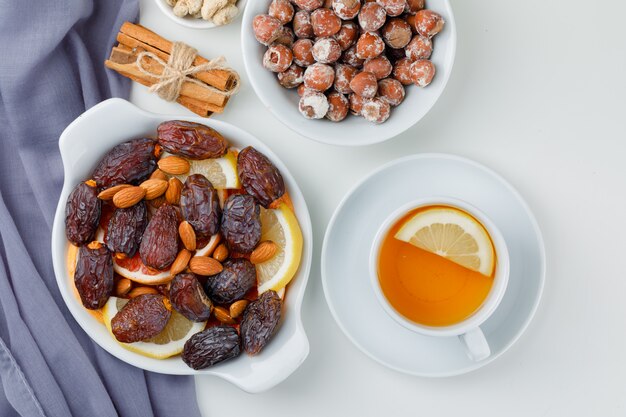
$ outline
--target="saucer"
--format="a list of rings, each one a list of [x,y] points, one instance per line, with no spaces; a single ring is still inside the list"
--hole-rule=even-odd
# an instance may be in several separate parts
[[[530,323],[540,301],[545,279],[545,252],[541,232],[529,207],[520,195],[506,180],[490,169],[471,160],[448,154],[418,154],[393,161],[378,169],[355,186],[338,206],[327,228],[322,250],[322,283],[330,310],[342,331],[364,353],[387,367],[409,374],[427,377],[440,377],[458,375],[477,369],[495,360],[516,342]],[[470,361],[457,337],[432,337],[417,334],[405,328],[392,319],[378,302],[370,284],[368,266],[370,248],[379,227],[396,208],[414,199],[433,195],[457,198],[477,207],[487,215],[500,230],[506,241],[510,254],[510,276],[507,290],[499,306],[488,320],[481,326],[492,352],[491,356],[479,362]]]

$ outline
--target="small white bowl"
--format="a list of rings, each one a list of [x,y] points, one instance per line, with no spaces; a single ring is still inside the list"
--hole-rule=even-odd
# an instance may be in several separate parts
[[[139,368],[164,374],[191,375],[216,375],[251,393],[264,391],[280,383],[300,366],[309,353],[309,343],[301,321],[301,306],[310,270],[312,257],[312,231],[310,217],[304,198],[295,180],[285,166],[271,150],[252,135],[228,123],[196,117],[159,115],[147,112],[122,99],[109,99],[93,107],[81,115],[67,127],[60,137],[59,144],[64,167],[64,183],[53,224],[51,248],[55,274],[61,294],[72,315],[86,333],[101,347],[117,358]],[[298,271],[288,288],[283,309],[284,315],[278,331],[261,353],[253,357],[243,354],[239,357],[204,370],[194,370],[186,365],[179,356],[161,360],[146,357],[123,348],[100,322],[85,309],[73,293],[73,284],[69,277],[66,260],[69,244],[65,236],[64,215],[67,197],[75,185],[87,178],[103,155],[118,144],[133,138],[154,136],[158,123],[173,119],[180,119],[206,124],[216,129],[235,146],[241,148],[251,145],[269,157],[281,172],[295,209],[302,231],[304,242],[302,260]]]
[[[212,21],[208,21],[201,18],[195,18],[190,16],[180,17],[175,15],[173,11],[173,7],[167,4],[165,0],[154,0],[155,2],[162,12],[172,20],[181,25],[194,29],[209,29],[221,26],[215,25]],[[239,10],[239,11],[235,19],[240,15],[246,6],[247,0],[238,0],[236,4]]]
[[[256,41],[252,28],[253,18],[259,14],[266,14],[270,0],[259,0],[250,3],[244,12],[242,23],[242,49],[245,67],[250,81],[256,93],[264,104],[280,121],[299,134],[322,143],[347,146],[359,146],[379,143],[399,135],[411,127],[427,114],[442,93],[450,76],[454,61],[456,46],[456,30],[454,17],[449,0],[427,0],[427,7],[441,14],[446,22],[442,31],[433,38],[434,48],[431,59],[436,68],[436,74],[431,84],[425,88],[414,86],[406,86],[406,98],[400,106],[392,109],[390,118],[379,126],[367,121],[361,117],[349,116],[341,122],[335,123],[327,119],[315,120],[308,120],[301,115],[298,109],[299,96],[294,89],[285,89],[279,85],[275,74],[262,67],[262,58],[267,48]]]

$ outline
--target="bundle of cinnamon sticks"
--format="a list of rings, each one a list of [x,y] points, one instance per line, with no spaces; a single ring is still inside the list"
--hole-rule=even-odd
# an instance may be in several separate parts
[[[145,86],[151,86],[159,82],[158,78],[148,75],[137,67],[137,57],[142,52],[151,52],[163,61],[168,62],[172,48],[172,42],[141,26],[126,21],[122,26],[117,36],[118,45],[113,47],[109,60],[105,60],[105,66]],[[179,96],[176,101],[198,115],[208,117],[215,113],[222,113],[228,101],[229,96],[212,89],[205,88],[197,83],[186,81],[182,84]],[[224,92],[231,90],[236,81],[232,72],[222,69],[211,69],[206,71],[195,73],[190,76],[206,84]],[[142,67],[155,74],[162,74],[164,66],[156,60],[149,57],[142,57]],[[197,66],[210,61],[197,55],[192,65]]]

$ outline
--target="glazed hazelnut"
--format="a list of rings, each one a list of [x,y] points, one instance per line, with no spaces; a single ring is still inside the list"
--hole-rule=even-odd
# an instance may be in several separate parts
[[[341,28],[338,33],[334,36],[343,51],[347,50],[351,46],[355,43],[357,39],[359,34],[359,30],[357,25],[353,22],[344,22]]]
[[[382,39],[377,33],[373,32],[364,32],[359,38],[356,45],[356,52],[358,57],[364,59],[374,58],[378,56],[384,51],[385,47],[384,41]]]
[[[386,20],[386,13],[385,9],[378,4],[373,2],[371,2],[363,5],[359,14],[358,17],[359,24],[364,31],[374,32],[381,28],[384,24]]]
[[[351,114],[355,115],[360,116],[364,104],[370,100],[362,97],[355,93],[351,93],[349,96],[349,100],[350,110]]]
[[[263,59],[263,67],[273,72],[282,72],[288,69],[292,63],[293,59],[293,55],[291,50],[287,47],[280,44],[276,44],[269,47],[265,53]]]
[[[336,15],[340,18],[344,20],[351,20],[355,18],[358,14],[361,8],[361,4],[360,0],[332,0],[332,8]]]
[[[365,60],[358,57],[356,45],[355,45],[345,50],[341,58],[342,62],[352,66],[356,68],[361,68]]]
[[[298,8],[303,9],[309,12],[311,12],[319,8],[324,4],[324,0],[291,0]]]
[[[354,76],[350,83],[350,87],[354,93],[358,94],[364,98],[372,98],[376,95],[378,86],[377,81],[375,75],[369,72],[363,71]]]
[[[282,26],[281,22],[277,19],[271,16],[267,15],[257,15],[253,20],[253,29],[255,37],[257,41],[267,46],[271,44],[280,34],[280,30]]]
[[[341,20],[330,9],[320,8],[311,13],[311,22],[315,36],[322,37],[334,36],[341,28]]]
[[[280,85],[288,89],[295,88],[302,85],[303,81],[304,69],[296,64],[292,64],[288,69],[284,71],[277,74],[278,80]]]
[[[310,15],[306,10],[300,10],[295,13],[292,24],[295,35],[299,38],[314,38],[313,28],[311,24]]]
[[[309,39],[300,39],[293,43],[292,47],[293,57],[294,62],[298,65],[303,67],[307,67],[315,62],[312,52],[313,45],[313,41]]]
[[[304,77],[304,83],[307,88],[322,92],[326,90],[332,86],[334,81],[335,71],[331,66],[319,63],[312,64],[305,70]]]
[[[425,8],[425,0],[406,0],[406,6],[405,10],[407,14],[408,13],[412,15],[416,14],[419,10],[421,10]]]
[[[378,97],[364,103],[362,107],[361,114],[365,119],[373,123],[378,124],[385,122],[389,118],[391,109],[390,108],[390,104],[386,101]]]
[[[280,29],[279,35],[274,42],[276,44],[281,44],[286,46],[290,48],[292,47],[295,40],[295,37],[292,29],[288,27],[284,26]]]
[[[380,98],[388,102],[392,106],[397,106],[404,100],[405,94],[405,90],[402,84],[397,80],[390,78],[386,78],[378,81],[378,94]]]
[[[307,92],[312,92],[315,90],[307,89],[303,82],[297,89],[297,94],[301,97]]]
[[[328,99],[323,93],[315,91],[305,91],[301,97],[299,103],[299,111],[306,119],[321,119],[327,114],[329,107]]]
[[[347,98],[342,94],[337,92],[333,92],[328,95],[327,99],[329,106],[328,112],[327,112],[325,117],[334,122],[338,122],[343,120],[347,116],[349,109],[349,102]]]
[[[404,85],[409,85],[413,83],[411,76],[411,72],[410,67],[412,63],[410,59],[405,57],[405,58],[399,60],[395,63],[394,68],[392,72],[394,78]]]
[[[435,74],[435,69],[434,65],[431,61],[427,60],[419,60],[412,63],[410,69],[411,75],[411,79],[414,84],[421,87],[425,87],[430,84]]]
[[[415,18],[415,26],[417,30],[421,35],[426,37],[431,38],[442,30],[445,22],[441,16],[437,13],[433,11],[429,10],[421,10],[416,13]]]
[[[415,22],[415,15],[410,15],[410,14],[405,16],[405,20],[410,27],[413,34],[418,34],[417,27],[416,29]]]
[[[393,17],[401,15],[404,11],[406,6],[406,0],[376,0],[377,3],[385,9],[387,15]]]
[[[366,60],[363,66],[363,71],[371,72],[375,75],[378,80],[388,77],[391,73],[393,68],[391,63],[387,57],[381,54],[380,56]]]
[[[295,11],[293,5],[287,0],[272,0],[272,1],[269,7],[268,14],[273,17],[279,20],[283,25],[288,23],[292,21]]]
[[[335,72],[334,89],[340,93],[344,94],[348,94],[352,92],[352,90],[350,87],[350,83],[354,77],[359,71],[355,68],[346,64],[338,64],[336,67]]]
[[[325,38],[321,38],[316,41],[313,46],[312,51],[313,56],[316,61],[322,63],[332,63],[337,61],[340,57],[342,53],[341,48],[338,42],[334,38],[326,37]]]
[[[405,49],[406,55],[410,60],[415,61],[421,59],[428,59],[432,53],[433,47],[431,39],[421,35],[416,35],[408,44]]]
[[[398,18],[388,19],[381,32],[382,37],[386,44],[391,48],[403,48],[411,41],[412,33],[410,26],[404,19]]]

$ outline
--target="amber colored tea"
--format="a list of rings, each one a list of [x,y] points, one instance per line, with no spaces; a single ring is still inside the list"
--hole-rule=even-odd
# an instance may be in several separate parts
[[[489,293],[493,282],[493,276],[487,276],[466,268],[443,257],[421,249],[409,243],[398,240],[394,236],[406,220],[423,210],[434,207],[429,205],[409,212],[392,226],[382,241],[378,262],[378,277],[382,291],[390,304],[400,314],[415,323],[430,326],[447,326],[461,322],[478,310]]]

